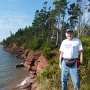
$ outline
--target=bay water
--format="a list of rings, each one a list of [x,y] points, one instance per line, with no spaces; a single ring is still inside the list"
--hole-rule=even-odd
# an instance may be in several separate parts
[[[14,55],[8,52],[7,52],[4,50],[2,45],[0,45],[0,90],[14,90],[9,88],[11,88],[16,85],[16,84],[22,82],[19,80],[22,80],[25,76],[26,78],[27,72],[24,68],[17,68],[15,67],[16,65],[21,63],[21,60],[19,59]]]

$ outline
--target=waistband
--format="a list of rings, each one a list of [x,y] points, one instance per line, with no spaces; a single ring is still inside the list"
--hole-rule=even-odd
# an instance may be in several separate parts
[[[78,58],[62,58],[65,60],[78,60]]]

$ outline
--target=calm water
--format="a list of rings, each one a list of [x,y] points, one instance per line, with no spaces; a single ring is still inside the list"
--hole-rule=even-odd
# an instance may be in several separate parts
[[[21,60],[20,60],[10,53],[7,52],[3,50],[3,46],[1,44],[0,46],[0,90],[10,90],[8,89],[4,89],[9,87],[8,86],[10,87],[10,84],[12,86],[13,85],[19,81],[20,81],[20,79],[24,78],[26,74],[27,71],[24,70],[24,68],[15,68],[15,65],[21,63]]]

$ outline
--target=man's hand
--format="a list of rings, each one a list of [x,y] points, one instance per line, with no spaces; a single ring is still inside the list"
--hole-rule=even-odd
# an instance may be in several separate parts
[[[82,66],[82,62],[79,61],[81,60],[77,60],[77,66],[78,70],[81,70]]]
[[[81,64],[78,68],[78,70],[81,70],[82,69],[82,65]]]
[[[62,66],[60,62],[59,65],[60,69],[62,69]]]

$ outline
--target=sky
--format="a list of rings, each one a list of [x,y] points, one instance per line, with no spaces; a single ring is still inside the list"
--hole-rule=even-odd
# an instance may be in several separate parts
[[[34,20],[35,11],[38,10],[42,9],[43,5],[44,7],[43,3],[46,1],[48,2],[48,7],[53,5],[53,2],[54,0],[0,0],[0,42],[4,39],[5,39],[10,36],[10,30],[13,34],[17,31],[18,31],[19,28],[25,28],[26,26],[30,26],[32,25],[32,21]],[[72,0],[72,3],[74,1],[76,0]],[[85,0],[83,1],[88,1],[86,0]],[[70,1],[71,3],[71,0],[69,0]]]
[[[44,5],[42,4],[46,1],[49,3],[47,5],[48,7],[53,5],[53,0],[4,0],[0,0],[0,40],[1,42],[4,38],[5,39],[10,36],[10,30],[13,34],[17,31],[18,31],[19,28],[25,28],[27,26],[31,26],[32,24],[33,18],[34,20],[35,11],[38,10],[40,10]]]

